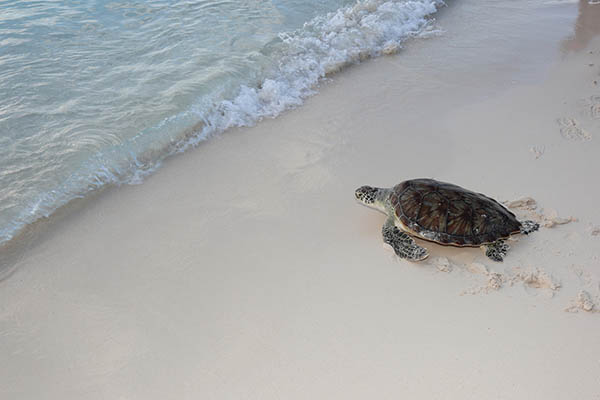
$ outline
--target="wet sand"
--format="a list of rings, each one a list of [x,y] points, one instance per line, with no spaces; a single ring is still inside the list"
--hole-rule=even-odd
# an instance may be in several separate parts
[[[412,42],[398,54],[370,61],[335,75],[302,107],[248,129],[235,129],[169,161],[143,184],[110,189],[79,206],[64,210],[32,235],[17,253],[0,288],[0,397],[14,399],[196,399],[416,398],[421,399],[592,399],[600,396],[600,314],[600,215],[597,173],[600,169],[600,41],[597,35],[578,42],[582,24],[591,24],[587,2],[528,6],[507,2],[453,2],[437,16],[444,35]],[[478,249],[444,247],[422,242],[432,253],[426,263],[407,263],[382,246],[380,231],[385,216],[356,203],[352,192],[360,185],[390,186],[412,177],[430,177],[458,184],[508,202],[520,217],[540,220],[541,231],[514,241],[504,263],[493,263]]]

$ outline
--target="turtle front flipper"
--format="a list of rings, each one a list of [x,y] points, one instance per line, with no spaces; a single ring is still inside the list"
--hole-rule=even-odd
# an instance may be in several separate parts
[[[494,261],[498,262],[502,262],[507,253],[510,248],[509,244],[506,244],[504,240],[500,239],[494,242],[483,246],[486,251],[486,256]]]
[[[395,226],[393,218],[388,218],[382,229],[383,240],[393,248],[397,256],[412,261],[421,261],[428,257],[429,254],[425,248],[418,246],[412,237]]]

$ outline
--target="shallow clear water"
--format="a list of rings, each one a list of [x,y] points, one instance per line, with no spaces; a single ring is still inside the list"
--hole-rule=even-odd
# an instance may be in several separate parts
[[[265,117],[274,117],[284,110],[300,105],[325,75],[352,63],[387,52],[394,52],[406,38],[427,32],[431,25],[428,19],[442,3],[436,0],[394,1],[311,0],[89,1],[46,0],[42,1],[13,0],[0,2],[0,168],[0,243],[8,240],[25,225],[51,213],[70,200],[110,183],[136,183],[158,166],[163,158],[231,127],[250,125]]]

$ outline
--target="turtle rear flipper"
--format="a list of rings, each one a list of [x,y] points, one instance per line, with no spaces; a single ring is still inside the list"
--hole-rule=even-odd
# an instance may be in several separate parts
[[[521,224],[520,233],[524,234],[528,234],[538,230],[539,228],[539,224],[531,220],[524,220],[526,221],[521,221]]]
[[[412,261],[421,261],[428,257],[429,254],[425,248],[418,246],[412,237],[395,226],[393,218],[387,220],[382,229],[383,240],[393,248],[397,256]]]

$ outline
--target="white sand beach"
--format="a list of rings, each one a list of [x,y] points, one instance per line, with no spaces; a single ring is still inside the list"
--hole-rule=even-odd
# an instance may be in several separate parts
[[[0,250],[4,262],[0,296],[0,399],[600,399],[600,80],[600,4],[556,2],[533,6],[522,1],[453,1],[435,16],[442,34],[410,41],[398,54],[373,59],[331,76],[303,106],[253,126],[229,131],[169,160],[142,184],[109,188],[89,199],[73,202]],[[400,260],[382,243],[381,228],[386,216],[356,203],[353,190],[362,185],[388,187],[417,176],[451,182],[511,204],[517,216],[541,221],[540,231],[514,239],[504,263],[493,263],[480,249],[447,247],[420,241],[432,255],[420,264]]]

